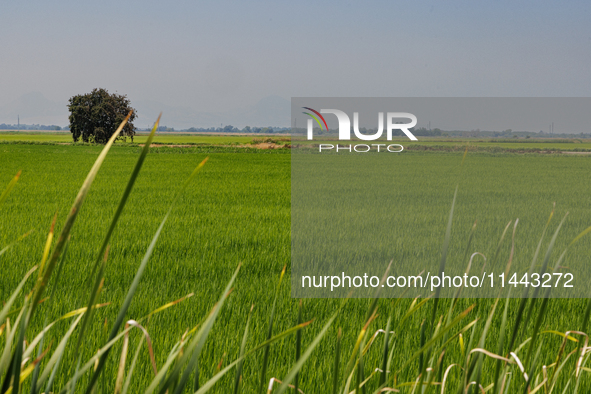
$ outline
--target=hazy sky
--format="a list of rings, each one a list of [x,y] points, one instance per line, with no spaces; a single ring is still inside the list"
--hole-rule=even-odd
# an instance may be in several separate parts
[[[370,1],[348,2],[324,1],[130,1],[4,0],[1,5],[2,21],[0,25],[0,123],[16,123],[16,112],[21,113],[21,122],[45,119],[60,125],[68,124],[66,105],[69,97],[101,87],[127,95],[140,112],[136,126],[145,127],[155,119],[159,110],[164,110],[163,123],[173,127],[206,126],[215,123],[278,125],[277,109],[294,96],[591,96],[591,1],[554,2],[532,1]],[[57,107],[47,104],[44,110],[34,109],[40,99],[24,101],[32,92],[38,92]],[[286,115],[283,125],[291,123]]]

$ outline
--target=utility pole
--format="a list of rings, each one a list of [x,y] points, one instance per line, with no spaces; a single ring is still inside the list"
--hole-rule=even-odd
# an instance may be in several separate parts
[[[17,131],[20,132],[20,115],[17,115]]]

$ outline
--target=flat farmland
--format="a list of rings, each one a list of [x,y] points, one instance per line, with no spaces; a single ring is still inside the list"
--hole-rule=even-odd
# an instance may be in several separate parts
[[[511,150],[546,150],[569,151],[591,151],[591,140],[585,139],[538,138],[527,139],[522,137],[517,139],[461,138],[420,137],[418,141],[410,141],[405,138],[396,137],[392,143],[402,144],[406,148],[415,149],[419,146],[433,149],[448,148],[461,149],[466,146],[484,148],[495,148]],[[173,145],[236,145],[257,143],[263,140],[272,140],[282,144],[289,142],[290,137],[286,135],[260,134],[252,135],[231,135],[172,132],[158,132],[154,140],[154,144]],[[0,130],[0,143],[29,142],[36,143],[72,143],[71,133],[67,132],[43,132],[27,131],[17,132]],[[141,132],[134,137],[134,143],[142,144],[146,141],[147,133]],[[321,136],[312,143],[338,143],[336,139],[332,137],[325,138]],[[313,144],[301,137],[293,138],[293,144]],[[130,143],[129,138],[126,143]],[[379,143],[386,142],[380,140]]]
[[[287,276],[280,286],[273,331],[278,333],[296,325],[299,300],[290,298],[290,151],[286,149],[266,150],[208,145],[191,147],[152,147],[112,238],[100,302],[111,303],[97,310],[83,359],[88,360],[104,342],[103,324],[111,325],[144,254],[177,189],[200,161],[209,156],[209,161],[175,206],[158,242],[127,315],[136,320],[160,306],[190,294],[195,295],[155,316],[145,325],[152,338],[157,366],[162,366],[171,348],[185,332],[202,323],[240,262],[244,263],[232,292],[205,345],[199,364],[200,378],[205,381],[238,357],[248,312],[254,306],[247,348],[265,341],[274,296],[282,267],[287,266]],[[468,156],[460,178],[461,153],[436,152],[406,152],[396,158],[399,197],[396,209],[410,214],[400,216],[399,228],[414,227],[420,237],[417,244],[398,244],[399,255],[429,260],[439,260],[453,189],[460,182],[449,257],[461,261],[472,222],[479,220],[472,249],[492,256],[506,223],[519,217],[515,258],[530,260],[554,201],[557,209],[548,231],[551,235],[563,214],[571,212],[555,248],[560,252],[574,236],[591,224],[591,184],[589,180],[590,157],[571,155],[547,155],[479,152]],[[22,176],[0,211],[0,248],[33,229],[32,233],[0,257],[0,300],[6,300],[27,271],[41,260],[45,240],[56,211],[58,233],[82,182],[103,147],[86,144],[75,145],[0,143],[0,185],[5,185],[22,169]],[[58,284],[50,283],[59,296],[41,306],[31,331],[40,331],[45,311],[52,320],[87,303],[91,267],[141,148],[127,144],[116,144],[107,156],[75,224],[66,262]],[[343,332],[341,375],[352,351],[372,300],[354,298],[348,302],[300,372],[300,387],[306,394],[327,392],[327,382],[333,375],[338,329]],[[368,329],[372,333],[385,328],[389,317],[396,323],[392,369],[398,370],[397,384],[416,381],[419,360],[404,364],[421,346],[421,324],[431,317],[433,302],[429,301],[405,318],[414,300],[379,300],[378,314]],[[563,338],[552,331],[580,330],[587,301],[583,299],[550,300],[542,328],[539,364],[551,365],[558,355]],[[341,300],[303,299],[303,321],[315,320],[303,330],[302,343],[304,350],[341,305]],[[295,334],[271,344],[266,382],[272,377],[284,379],[295,360]],[[456,313],[476,304],[465,320],[450,332],[457,334],[460,328],[479,318],[472,335],[477,343],[494,300],[459,299],[455,308]],[[259,351],[244,362],[243,392],[257,392],[264,355]],[[445,364],[462,363],[471,330],[447,344]],[[131,387],[146,388],[153,376],[147,352],[141,353]],[[501,300],[483,345],[488,351],[496,352],[505,300]],[[381,335],[364,357],[367,377],[381,364]],[[61,388],[75,367],[75,356],[70,349],[55,385]],[[482,365],[482,386],[491,385],[496,363],[488,357]],[[587,237],[573,249],[573,259],[589,260],[591,244]],[[215,385],[213,392],[231,393],[234,376],[233,371]],[[108,361],[106,375],[116,377],[120,343]],[[58,322],[46,341],[55,343],[68,327],[68,322]],[[180,146],[192,138],[211,138],[173,135],[159,141]],[[534,320],[521,327],[515,348],[532,334]],[[219,136],[216,144],[242,143],[254,137]],[[462,377],[459,367],[449,372],[448,387],[456,388]],[[582,371],[579,393],[591,390],[590,372]],[[511,300],[507,309],[509,325],[516,319],[519,300]],[[367,386],[370,393],[378,387],[378,375],[372,375]],[[563,390],[570,375],[565,372],[558,380],[557,389]],[[447,312],[451,300],[441,300],[438,314]],[[105,382],[105,392],[114,391],[114,378]],[[499,256],[505,262],[510,254],[507,243]],[[535,315],[540,309],[540,303],[527,307]],[[423,179],[419,187],[410,187],[418,175]],[[403,392],[412,392],[411,384],[398,388]],[[576,343],[568,342],[567,352],[576,349]],[[140,337],[133,332],[132,350]],[[517,353],[524,358],[528,343]],[[543,243],[544,252],[550,239],[548,235]],[[542,376],[541,367],[535,370],[535,376]]]

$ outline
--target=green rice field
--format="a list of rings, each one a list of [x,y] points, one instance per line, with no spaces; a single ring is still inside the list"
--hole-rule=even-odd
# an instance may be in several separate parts
[[[572,151],[591,151],[591,141],[586,139],[567,139],[553,138],[527,139],[523,138],[515,139],[452,138],[430,137],[420,137],[418,141],[410,141],[405,138],[398,138],[392,142],[404,144],[405,148],[412,148],[418,145],[425,147],[454,147],[469,146],[485,148],[497,148],[517,150],[530,149]],[[213,135],[178,132],[174,133],[161,132],[156,134],[154,144],[183,145],[229,145],[257,143],[257,141],[268,139],[275,140],[280,143],[284,143],[289,140],[289,136],[264,134],[256,135]],[[51,143],[72,143],[70,132],[39,132],[31,131],[17,132],[0,130],[0,142],[28,142]],[[134,143],[143,144],[147,138],[148,133],[140,132],[134,138]],[[313,143],[335,143],[334,139],[326,138],[321,140],[316,139]],[[311,142],[301,138],[297,138],[294,143],[310,144]]]
[[[136,320],[169,302],[193,295],[144,322],[153,344],[156,365],[162,367],[171,349],[184,333],[203,323],[239,264],[243,264],[230,295],[208,337],[199,360],[199,380],[205,382],[238,357],[249,311],[254,304],[246,348],[252,348],[266,340],[275,291],[284,266],[288,275],[280,284],[272,331],[275,335],[298,324],[299,300],[290,298],[290,149],[265,150],[228,145],[249,144],[253,136],[216,136],[156,135],[155,142],[174,145],[205,144],[191,147],[152,147],[110,242],[103,289],[98,302],[110,304],[97,309],[83,351],[83,361],[90,359],[102,345],[142,259],[180,184],[203,159],[210,158],[175,206],[150,259],[126,318]],[[552,255],[552,263],[571,240],[591,224],[591,157],[584,155],[555,155],[477,152],[468,155],[461,178],[458,172],[463,153],[433,152],[407,152],[396,157],[398,170],[396,209],[402,212],[397,228],[417,227],[418,243],[397,245],[397,256],[412,257],[418,261],[439,261],[454,189],[460,178],[449,253],[450,261],[461,262],[473,222],[479,220],[471,249],[492,257],[507,222],[520,218],[514,259],[529,262],[555,201],[557,207],[542,246],[542,257],[561,218],[570,212]],[[102,147],[88,144],[27,144],[14,141],[69,142],[70,134],[21,134],[1,132],[0,137],[0,185],[7,185],[19,170],[23,174],[0,210],[0,249],[32,230],[30,234],[0,257],[0,300],[6,301],[27,271],[42,259],[44,245],[53,218],[57,211],[56,235],[61,230],[68,211]],[[45,313],[52,321],[72,310],[86,306],[91,286],[90,272],[104,236],[140,152],[139,145],[115,144],[101,167],[71,233],[71,241],[59,283],[50,282],[49,292],[55,288],[56,298],[41,304],[26,338],[43,329]],[[527,304],[526,311],[534,317],[520,326],[512,349],[528,367],[535,364],[530,384],[545,394],[543,364],[550,375],[566,358],[568,361],[556,376],[554,392],[591,392],[591,362],[575,372],[576,352],[579,342],[567,339],[564,351],[560,351],[566,330],[584,330],[587,299],[554,299]],[[483,348],[496,355],[498,343],[508,337],[518,314],[519,299],[500,300],[487,330],[485,324],[495,299],[458,299],[453,317],[475,305],[450,331],[441,368],[436,369],[444,338],[439,336],[432,366],[436,383],[448,365],[446,392],[457,392],[467,371],[463,370],[468,351],[482,341]],[[387,383],[401,392],[441,393],[441,385],[424,381],[421,387],[415,386],[424,357],[414,357],[431,329],[421,327],[432,319],[434,300],[419,304],[411,299],[380,299],[366,342],[391,319],[391,371]],[[337,346],[343,357],[337,365],[341,382],[359,334],[364,325],[372,299],[351,299],[344,305],[300,371],[299,388],[305,393],[331,393]],[[314,321],[301,331],[302,354],[341,306],[342,299],[303,299],[301,321]],[[284,379],[296,361],[296,334],[292,334],[270,345],[264,392],[271,378]],[[383,356],[383,334],[376,334],[376,342],[368,348],[361,365],[365,393],[374,393],[378,389]],[[259,393],[264,354],[262,350],[245,359],[241,383],[242,393]],[[130,393],[143,392],[155,376],[145,347],[132,378]],[[113,347],[97,392],[113,393],[122,346],[120,342]],[[75,371],[77,356],[69,345],[53,387],[61,389]],[[591,141],[577,143],[503,143],[506,149],[534,148],[591,149]],[[490,392],[498,363],[493,357],[482,357],[475,368],[481,370],[481,386]],[[584,238],[571,251],[579,263],[591,257],[591,238]],[[59,321],[48,333],[45,343],[55,347],[71,321]],[[212,393],[233,393],[234,370],[213,386]],[[512,388],[508,392],[524,392],[524,377],[514,362],[511,367]],[[531,358],[527,339],[535,330],[537,312],[545,311]],[[505,263],[510,257],[511,229],[498,256]],[[434,327],[452,304],[448,298],[439,302]],[[141,335],[132,330],[130,337],[130,360]],[[434,145],[457,144],[449,141],[420,142]],[[87,373],[78,384],[82,389],[90,377]],[[137,136],[135,143],[145,142],[145,136]],[[421,177],[420,188],[412,181]],[[478,318],[475,325],[459,331]],[[336,340],[340,329],[343,341]],[[0,335],[1,346],[7,335]],[[585,339],[573,334],[572,339]]]

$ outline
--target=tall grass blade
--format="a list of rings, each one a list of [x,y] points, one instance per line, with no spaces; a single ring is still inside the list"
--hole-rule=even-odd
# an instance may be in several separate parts
[[[455,206],[459,185],[457,184],[455,190],[448,218],[440,262],[438,275],[441,277],[445,269],[450,240]],[[422,327],[421,340],[421,347],[423,347],[426,336],[431,336],[436,319],[439,302],[439,299],[441,291],[441,287],[438,286],[435,291],[434,302],[431,317],[427,327]],[[426,356],[428,360],[430,352],[427,350],[427,354],[420,353],[419,368],[419,373],[423,372],[424,364],[423,360]],[[463,168],[463,164],[468,150],[466,148],[462,162],[461,168]]]
[[[278,284],[277,284],[269,320],[267,335],[266,339],[268,340],[272,337],[274,320],[275,314],[275,310],[280,288],[285,273],[286,267],[285,265],[282,271],[280,277]],[[268,365],[268,361],[270,349],[270,345],[264,348],[263,362],[261,370],[260,380],[259,387],[259,393],[262,394],[264,393],[266,384],[266,377]]]
[[[490,261],[490,264],[494,270],[495,264],[497,260],[503,245],[504,239],[509,229],[512,222],[513,221],[509,221],[504,229],[496,249],[495,253]],[[518,218],[515,224],[516,226],[517,224]],[[515,231],[515,226],[514,229]]]
[[[543,345],[543,340],[541,340],[539,345],[537,349],[536,353],[530,368],[528,376],[529,376],[529,380],[526,382],[523,393],[526,394],[530,391],[530,387],[532,387],[532,383],[534,375],[537,365],[540,353],[542,349]]]
[[[21,366],[22,360],[23,347],[25,339],[25,334],[26,328],[24,319],[22,319],[19,326],[19,335],[15,348],[13,372],[13,380],[12,391],[14,394],[18,394],[20,389]],[[22,308],[26,310],[27,306],[25,301],[25,306]]]
[[[16,184],[19,179],[22,172],[23,171],[19,171],[13,178],[9,183],[6,188],[2,193],[0,196],[0,206],[4,203],[6,199]]]
[[[510,286],[507,295],[499,333],[499,339],[497,345],[497,354],[504,355],[504,345],[506,333],[506,328],[508,313],[510,302],[510,297],[512,290]],[[515,240],[516,228],[520,220],[516,218],[512,236],[512,243],[509,260],[506,266],[505,272],[505,276],[508,277],[515,249]],[[499,380],[502,362],[498,359],[496,362],[494,378],[493,382],[494,386],[494,393],[501,394],[501,388]]]
[[[387,320],[386,329],[384,335],[383,351],[382,352],[383,356],[382,359],[382,371],[380,377],[379,387],[384,387],[386,383],[387,379],[387,366],[389,350],[389,338],[391,322],[391,316]]]
[[[0,377],[3,375],[9,375],[7,371],[12,368],[11,360],[12,362],[11,351],[15,335],[18,331],[17,328],[23,318],[23,313],[25,312],[25,308],[22,308],[14,323],[14,328],[7,333],[3,351],[0,357]],[[0,392],[4,392],[8,387],[7,385],[6,389],[0,390]]]
[[[589,295],[589,299],[587,302],[587,306],[586,306],[584,314],[580,316],[582,316],[580,326],[582,327],[580,331],[587,332],[587,328],[591,314],[591,292]],[[1,319],[0,322],[2,321]]]
[[[484,349],[486,338],[489,330],[491,326],[493,317],[495,313],[497,305],[498,305],[499,299],[497,298],[494,303],[488,318],[485,324],[480,340],[478,344],[478,348]],[[476,358],[476,363],[475,374],[474,379],[470,379],[476,382],[472,391],[475,392],[480,385],[481,378],[482,372],[482,366],[484,359],[484,354],[479,353]]]
[[[11,307],[28,279],[37,268],[37,266],[35,266],[29,270],[19,284],[13,293],[0,312],[0,323],[4,322],[9,312]]]
[[[114,393],[119,394],[121,391],[124,383],[125,373],[125,366],[127,358],[127,355],[129,347],[129,337],[125,335],[124,339],[120,359],[118,371],[115,383],[115,388]]]
[[[471,331],[470,338],[466,347],[464,365],[462,368],[463,370],[463,381],[459,388],[458,393],[464,393],[468,387],[468,383],[470,375],[470,371],[468,371],[470,364],[470,360],[473,341],[475,337],[476,329],[476,324],[474,324]]]
[[[254,305],[252,305],[247,319],[245,330],[244,332],[240,349],[240,353],[239,357],[242,358],[244,355],[248,338],[250,322],[252,316],[252,312],[254,308]],[[239,389],[240,383],[242,376],[242,372],[244,360],[243,360],[238,363],[236,371],[234,387],[234,394],[239,394]]]
[[[189,298],[193,297],[196,294],[192,293],[189,293],[189,294],[174,301],[167,303],[151,312],[147,315],[139,319],[138,318],[138,322],[142,322],[147,319],[149,321],[150,318],[155,314],[163,311],[179,303],[184,301]]]
[[[391,260],[388,265],[372,297],[372,301],[366,315],[366,322],[372,319],[378,306],[378,302],[380,298],[380,295],[394,260]]]
[[[578,373],[580,374],[576,375],[576,379],[575,388],[573,394],[577,394],[578,392],[580,382],[582,374]],[[588,355],[583,363],[583,366],[589,358],[589,356]]]
[[[551,239],[543,261],[542,266],[540,270],[540,277],[546,272],[553,249],[554,245],[562,226],[564,223],[568,215],[568,211],[559,224],[554,233]],[[541,290],[541,287],[535,287],[534,292],[532,296],[533,299],[536,299],[538,294]],[[530,308],[528,315],[525,322],[526,325],[531,317],[532,312],[532,308]]]
[[[526,358],[526,365],[529,364],[536,342],[543,319],[547,310],[548,300],[548,292],[543,299],[534,327],[531,337],[532,338]],[[546,271],[549,260],[556,240],[563,224],[568,214],[568,212],[560,222],[549,244],[540,272],[540,278]],[[532,304],[525,320],[526,326],[534,310],[534,309]],[[533,296],[535,300],[540,288],[539,287],[534,290]],[[561,257],[559,261],[563,258]]]
[[[78,354],[78,367],[80,364],[82,353],[80,350],[84,342],[86,331],[87,333],[86,326],[90,322],[90,317],[93,316],[93,304],[86,308],[87,312],[83,318],[81,328],[79,332],[74,354]],[[99,275],[97,275],[97,281],[94,286],[91,292],[90,300],[94,302],[98,298],[100,293],[101,293],[104,281],[103,274],[106,265],[108,254],[109,249],[107,248],[99,271]],[[75,389],[75,383],[74,386]]]
[[[295,376],[302,367],[309,357],[315,348],[320,342],[332,324],[340,310],[333,315],[325,325],[319,334],[315,338],[295,365],[291,369],[288,373],[278,391],[277,394],[281,394],[285,392],[289,387],[289,385]]]
[[[300,330],[296,332],[296,350],[295,361],[297,362],[299,359],[301,355],[301,343],[302,337],[301,339],[302,331]],[[299,301],[298,316],[297,323],[298,325],[302,323],[303,322],[302,317],[302,300]],[[294,391],[297,393],[299,389],[299,373],[295,375],[294,387]]]
[[[60,366],[64,353],[61,353],[59,358],[56,363],[51,374],[46,387],[45,393],[50,393],[52,389],[54,381]]]
[[[10,362],[9,367],[4,377],[0,392],[5,393],[13,392],[13,388],[17,394],[18,393],[20,385],[22,354],[23,349],[25,328],[24,325],[24,319],[20,319],[18,325],[11,334],[18,334],[17,341],[16,339],[14,354],[9,358]],[[10,355],[10,343],[4,349],[5,354],[8,350],[8,355]],[[22,309],[21,313],[25,311],[27,306],[27,300]]]
[[[28,323],[33,315],[47,285],[50,277],[67,240],[79,212],[83,204],[89,190],[112,145],[131,116],[131,111],[113,134],[99,155],[87,176],[80,190],[68,215],[52,254],[48,262],[42,277],[38,280],[26,321]]]
[[[519,328],[523,320],[523,315],[528,299],[529,287],[525,287],[523,291],[513,327],[512,334],[508,344],[508,349],[512,348],[517,338]],[[537,260],[546,232],[553,217],[555,210],[555,204],[553,204],[553,208],[545,225],[543,230],[531,263],[528,273],[528,277],[531,277],[531,274],[534,272]]]
[[[148,153],[156,131],[159,125],[159,123],[162,114],[160,114],[157,119],[144,145],[122,196],[116,211],[113,217],[95,261],[93,267],[91,274],[89,276],[89,280],[94,276],[106,249],[120,216],[126,204],[142,166]]]
[[[337,334],[337,341],[335,351],[335,356],[333,374],[333,389],[332,394],[337,394],[339,386],[338,381],[340,365],[341,346],[342,338],[342,331],[340,327]]]
[[[84,314],[80,314],[78,318],[71,324],[69,330],[65,333],[57,347],[52,356],[46,365],[37,383],[37,390],[39,390],[51,373],[53,368],[58,368],[59,362],[63,356],[68,342],[72,334],[82,318]]]
[[[199,360],[197,360],[197,364],[195,366],[194,381],[193,386],[193,390],[190,391],[195,391],[199,390],[200,386],[200,373]],[[179,382],[181,382],[179,378],[178,380],[174,382],[173,386],[171,386],[171,390],[169,391],[175,392]],[[218,372],[221,367],[221,362],[219,363],[220,367],[215,370]],[[222,360],[223,362],[223,357]]]
[[[119,204],[108,229],[92,269],[89,279],[93,278],[98,268],[99,272],[95,279],[93,288],[90,293],[89,300],[87,304],[88,312],[82,322],[78,342],[76,348],[79,349],[83,342],[87,326],[91,320],[93,313],[91,307],[95,304],[98,294],[99,283],[103,280],[106,258],[102,258],[108,253],[108,244],[121,214],[135,183],[150,147],[159,123],[162,114],[160,114],[139,156],[135,166],[121,198]]]
[[[35,367],[31,381],[30,387],[31,389],[30,394],[36,394],[38,391],[37,386],[37,382],[40,370],[41,364],[37,363]],[[48,326],[48,319],[49,309],[46,309],[45,313],[44,328],[41,334],[37,357],[40,358],[43,347],[45,336]],[[64,250],[60,258],[57,268],[56,277],[59,278],[66,258],[70,239],[70,235],[65,243]],[[52,290],[49,299],[49,303],[53,300],[57,287],[56,285]],[[57,219],[57,213],[56,216]]]
[[[484,258],[485,263],[486,265],[486,257],[478,252],[472,254],[468,260],[468,257],[470,254],[470,248],[477,226],[477,221],[475,221],[471,229],[470,233],[464,254],[463,261],[469,260],[468,261],[468,264],[464,274],[468,275],[471,269],[472,263],[474,257],[480,255]],[[459,287],[454,296],[450,301],[450,305],[448,310],[446,319],[445,324],[449,324],[453,317],[453,312],[456,302],[460,295],[463,287]],[[443,380],[443,368],[439,368],[439,373],[438,380],[441,381]],[[443,349],[444,353],[441,361],[443,365],[446,356],[445,349]],[[443,342],[447,342],[448,334],[443,337]]]
[[[127,394],[135,368],[140,352],[144,340],[144,336],[140,336],[140,339],[135,353],[132,362],[128,371],[127,377],[124,384],[122,389],[121,394]]]
[[[191,374],[197,365],[200,354],[209,333],[225,301],[229,295],[232,286],[236,278],[241,267],[240,263],[224,290],[218,302],[200,329],[194,337],[188,347],[185,353],[167,380],[162,386],[159,391],[160,394],[164,394],[170,386],[177,378],[183,365],[188,361],[187,365],[174,392],[176,394],[181,393],[185,387]]]
[[[81,367],[78,364],[76,367],[76,371],[69,381],[67,382],[59,393],[63,394],[69,391],[74,391],[77,380],[84,374],[89,370],[96,365],[98,361],[107,351],[111,349],[114,344],[133,328],[133,326],[131,326],[126,329],[120,333],[114,338],[103,346],[96,354]]]
[[[96,365],[101,357],[117,342],[126,335],[133,328],[141,328],[132,320],[130,320],[123,331],[114,338],[100,348],[98,352],[80,368],[77,368],[76,372],[58,393],[63,394],[69,390],[71,390],[74,385],[75,381]],[[182,350],[177,343],[171,352],[172,356],[171,364],[174,361],[174,357]],[[156,379],[156,386],[160,380],[157,378],[161,378],[167,371],[167,366],[165,367],[157,375]],[[159,307],[155,311],[161,311],[168,308]],[[82,308],[81,311],[86,311],[86,308]],[[71,315],[71,313],[64,315],[66,316]],[[150,315],[154,313],[153,311]],[[170,364],[165,364],[169,366]],[[77,311],[77,313],[81,310]]]
[[[463,319],[471,312],[475,305],[473,304],[457,316],[452,322],[441,329],[438,334],[434,336],[428,341],[417,351],[411,356],[407,358],[403,365],[399,369],[399,371],[403,370],[407,366],[416,359],[423,353],[429,349],[448,331],[452,328]]]
[[[504,356],[504,345],[505,335],[507,323],[510,300],[511,288],[510,288],[505,302],[505,306],[503,314],[499,331],[499,338],[497,346],[497,354]],[[494,388],[494,393],[501,394],[501,386],[499,381],[502,363],[500,359],[496,361],[494,379],[493,381],[495,385]]]
[[[457,185],[455,190],[453,199],[448,218],[448,222],[446,227],[446,231],[442,251],[439,268],[439,276],[444,272],[446,263],[449,245],[451,237],[451,232],[456,199],[459,185]],[[437,287],[435,295],[435,304],[436,304],[440,294],[442,288]],[[434,323],[435,318],[433,317],[436,313],[437,308],[434,304],[433,315],[430,323]]]
[[[108,341],[114,340],[125,318],[125,316],[142,277],[148,262],[152,254],[161,232],[180,194],[182,194],[190,182],[206,163],[207,158],[198,165],[179,190],[173,200],[167,212],[155,234],[138,269],[114,324],[111,330]],[[103,370],[105,363],[110,351],[110,347],[103,354],[99,360],[99,364],[94,372],[85,393],[89,394]]]
[[[360,388],[363,387],[363,394],[365,394],[365,386],[363,386],[363,381],[365,380],[364,373],[364,368],[363,351],[365,347],[367,335],[367,331],[362,338],[361,346],[360,344],[357,363],[356,386],[355,393],[360,393]]]
[[[382,277],[373,296],[372,301],[368,310],[365,323],[359,334],[350,358],[345,369],[344,378],[345,376],[348,380],[353,370],[358,359],[359,351],[363,351],[363,342],[367,332],[368,327],[375,318],[380,294],[392,265],[393,260],[391,260]],[[344,388],[345,392],[348,388],[349,380],[344,382],[345,387]],[[343,303],[340,308],[344,307]]]
[[[152,381],[146,390],[144,394],[151,394],[157,389],[158,385],[162,382],[166,375],[170,367],[175,361],[180,352],[184,349],[182,342],[176,346],[171,351],[167,360],[158,373]]]
[[[245,353],[244,356],[237,359],[231,363],[222,370],[215,374],[212,378],[205,382],[195,394],[202,394],[209,391],[224,375],[242,360],[268,345],[286,337],[287,337],[309,325],[313,321],[309,321],[293,327],[260,344],[254,348]],[[153,388],[158,384],[157,379],[155,379],[147,390],[145,394],[150,394],[153,392]]]
[[[53,239],[54,233],[54,229],[56,222],[58,213],[56,212],[53,219],[48,236],[46,242],[43,253],[41,262],[39,266],[40,268],[39,273],[39,277],[43,274],[44,266],[47,260],[49,254]]]

